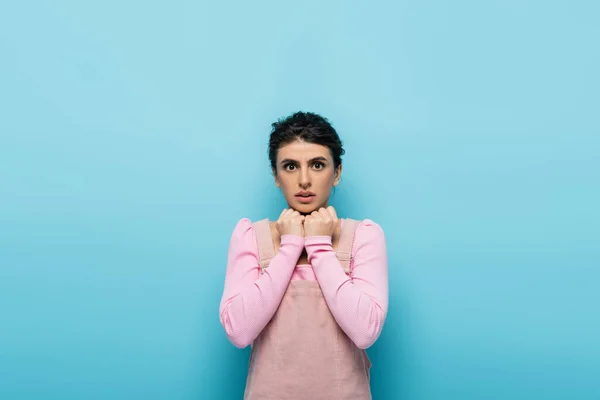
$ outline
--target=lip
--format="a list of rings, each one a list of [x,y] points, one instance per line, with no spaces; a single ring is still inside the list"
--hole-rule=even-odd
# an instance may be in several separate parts
[[[301,196],[306,195],[315,196],[315,193],[308,191],[301,191],[297,193],[296,192],[295,196]]]
[[[296,193],[295,197],[297,198],[299,202],[306,204],[311,202],[316,196],[314,193],[307,191],[303,191]]]

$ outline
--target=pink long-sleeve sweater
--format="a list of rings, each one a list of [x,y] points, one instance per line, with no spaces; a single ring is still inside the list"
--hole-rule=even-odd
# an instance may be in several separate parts
[[[274,315],[291,280],[317,280],[329,308],[337,323],[354,343],[361,349],[369,348],[379,336],[385,320],[388,304],[388,271],[386,245],[383,231],[379,225],[368,219],[361,221],[357,228],[352,253],[354,258],[352,278],[345,274],[333,250],[331,236],[312,236],[304,238],[296,235],[282,235],[278,252],[261,275],[260,270],[258,249],[254,230],[249,219],[243,217],[237,224],[230,239],[228,259],[224,290],[220,305],[220,320],[230,341],[237,347],[242,348],[251,345]],[[307,252],[309,264],[295,265],[305,247]]]

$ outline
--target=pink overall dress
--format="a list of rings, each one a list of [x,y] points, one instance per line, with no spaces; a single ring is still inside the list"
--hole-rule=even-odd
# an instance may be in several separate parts
[[[339,327],[329,309],[317,281],[292,279],[274,316],[253,343],[244,398],[250,400],[371,400],[370,383],[370,362],[365,351],[358,348]],[[346,274],[351,276],[352,248],[357,221],[343,218],[336,254]],[[254,223],[259,251],[261,270],[267,267],[275,252],[269,221],[265,219]]]

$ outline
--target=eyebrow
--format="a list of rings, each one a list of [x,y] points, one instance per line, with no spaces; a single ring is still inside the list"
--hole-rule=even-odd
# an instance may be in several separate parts
[[[318,157],[313,158],[308,162],[310,163],[318,161],[326,162],[328,161],[327,158],[326,158],[322,156],[318,156]],[[281,161],[280,164],[293,163],[299,163],[297,162],[299,161],[287,158]]]

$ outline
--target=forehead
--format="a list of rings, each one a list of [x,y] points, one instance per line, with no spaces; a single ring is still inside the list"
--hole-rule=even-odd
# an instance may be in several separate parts
[[[316,157],[324,157],[331,160],[331,153],[328,147],[318,144],[301,141],[295,141],[281,147],[278,151],[278,155],[277,156],[278,160],[289,159],[300,161],[307,161]]]

